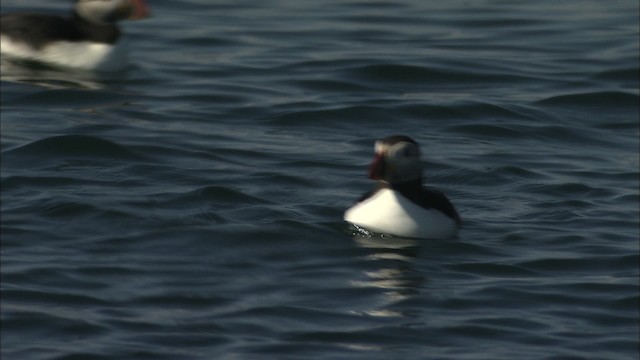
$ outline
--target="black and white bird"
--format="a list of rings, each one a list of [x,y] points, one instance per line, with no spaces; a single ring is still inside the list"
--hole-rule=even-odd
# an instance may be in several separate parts
[[[423,177],[419,146],[412,138],[402,135],[394,135],[375,142],[375,157],[369,169],[369,178],[377,181],[376,188],[362,196],[356,204],[345,212],[344,220],[368,231],[409,238],[444,239],[455,237],[460,226],[461,220],[454,206],[444,194],[436,190],[424,187],[422,183]]]
[[[127,45],[116,23],[120,20],[128,19],[133,20],[149,17],[149,9],[144,0],[75,0],[73,12],[69,18],[54,15],[26,13],[3,14],[0,19],[0,52],[3,58],[14,60],[32,61],[58,67],[64,67],[94,71],[116,71],[124,69],[127,65]]]

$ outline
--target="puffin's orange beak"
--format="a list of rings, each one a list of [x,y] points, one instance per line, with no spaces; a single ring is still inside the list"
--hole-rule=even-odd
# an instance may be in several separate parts
[[[142,19],[150,16],[150,11],[147,5],[144,0],[130,0],[130,4],[131,10],[128,19],[133,20]]]
[[[383,154],[379,153],[376,153],[374,158],[369,168],[368,173],[369,178],[374,180],[378,180],[382,179],[383,175],[384,175],[385,163]]]

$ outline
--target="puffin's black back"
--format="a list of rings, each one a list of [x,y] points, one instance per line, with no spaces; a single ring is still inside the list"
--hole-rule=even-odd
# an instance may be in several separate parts
[[[440,211],[449,217],[453,219],[459,224],[461,221],[460,217],[454,206],[446,196],[441,192],[437,190],[428,188],[422,188],[420,195],[416,199],[408,198],[412,201],[423,207],[428,208],[434,208]]]
[[[106,24],[102,25],[89,23],[75,16],[68,18],[45,14],[5,14],[0,19],[0,33],[11,38],[15,41],[26,43],[37,49],[52,41],[69,41],[74,42],[85,41],[112,44],[118,40],[120,33],[117,27],[112,24]]]

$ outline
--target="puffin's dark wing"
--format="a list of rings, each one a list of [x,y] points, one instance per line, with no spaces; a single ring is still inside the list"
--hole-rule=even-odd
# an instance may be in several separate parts
[[[379,189],[376,189],[369,191],[362,195],[356,202],[357,203],[361,202],[369,198],[375,194],[378,190]]]
[[[441,192],[437,190],[428,188],[423,188],[421,196],[419,205],[428,208],[434,208],[442,212],[459,223],[461,222],[460,217],[454,206],[446,196]]]
[[[56,16],[43,14],[5,14],[0,19],[0,33],[11,38],[15,41],[27,43],[36,48],[40,48],[48,42],[60,40],[75,41],[81,40],[82,36],[74,24],[72,20]]]

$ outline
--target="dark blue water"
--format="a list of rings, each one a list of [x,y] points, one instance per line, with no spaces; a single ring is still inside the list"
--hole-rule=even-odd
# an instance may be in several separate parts
[[[154,18],[123,24],[132,44],[132,68],[121,74],[99,75],[40,68],[3,69],[1,87],[1,359],[157,359],[638,359],[639,346],[639,30],[637,1],[455,1],[401,0],[245,1],[151,1]],[[427,182],[448,194],[465,222],[457,240],[421,241],[356,234],[342,220],[342,213],[371,185],[365,174],[375,139],[398,133],[410,135],[422,145]],[[23,10],[66,11],[67,2],[2,0],[2,12]]]

